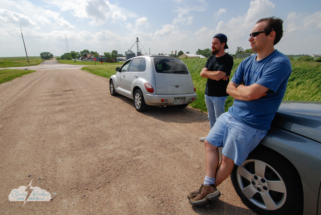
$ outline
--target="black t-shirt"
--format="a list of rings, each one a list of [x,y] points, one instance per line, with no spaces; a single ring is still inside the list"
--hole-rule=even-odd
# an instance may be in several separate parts
[[[234,63],[233,61],[233,57],[228,54],[226,54],[222,56],[217,58],[216,56],[211,55],[208,59],[205,65],[206,68],[210,71],[220,71],[225,72],[227,76],[229,76]],[[229,96],[226,92],[226,90],[229,80],[223,81],[225,80],[220,79],[219,81],[208,79],[206,85],[205,94],[209,96],[213,96],[218,97]]]

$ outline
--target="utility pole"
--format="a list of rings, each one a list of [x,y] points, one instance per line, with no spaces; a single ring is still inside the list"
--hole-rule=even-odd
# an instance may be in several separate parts
[[[137,56],[140,56],[138,55],[139,53],[139,41],[138,36],[136,41],[137,43]]]
[[[21,34],[23,42],[26,55],[26,57],[29,64],[29,57],[28,59],[27,49],[26,48],[24,39],[21,26],[20,25],[21,30]]]
[[[67,37],[65,33],[65,40],[67,52],[68,54],[69,52],[68,42]]]

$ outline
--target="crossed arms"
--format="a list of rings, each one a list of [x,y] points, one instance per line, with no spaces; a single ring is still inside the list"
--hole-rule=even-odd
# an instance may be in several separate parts
[[[266,92],[270,89],[268,88],[263,86],[255,83],[249,86],[246,86],[242,84],[238,85],[230,81],[227,87],[227,93],[235,99],[239,100],[246,101],[256,100],[266,95]]]
[[[226,80],[228,80],[228,76],[226,76],[226,73],[222,71],[210,71],[205,67],[201,70],[200,75],[203,78],[207,78],[218,81],[221,79]]]

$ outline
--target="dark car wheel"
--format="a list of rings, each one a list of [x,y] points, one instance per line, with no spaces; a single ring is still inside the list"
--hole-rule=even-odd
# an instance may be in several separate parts
[[[256,213],[266,215],[272,215],[286,214],[297,215],[303,213],[303,192],[301,180],[297,172],[290,162],[280,155],[267,147],[260,146],[251,152],[246,161],[240,166],[235,166],[232,172],[231,177],[234,188],[240,197],[243,203]]]
[[[117,94],[115,90],[114,85],[112,80],[110,80],[110,93],[112,96],[116,96]]]
[[[136,89],[138,90],[135,90],[134,95],[134,104],[137,111],[141,112],[147,109],[147,105],[145,103],[143,95],[140,89]]]

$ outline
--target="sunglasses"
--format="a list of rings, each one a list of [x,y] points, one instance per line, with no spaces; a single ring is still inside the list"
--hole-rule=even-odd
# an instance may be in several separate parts
[[[254,32],[250,34],[250,37],[255,37],[259,35],[261,33],[269,33],[272,31],[257,31],[259,32]]]

